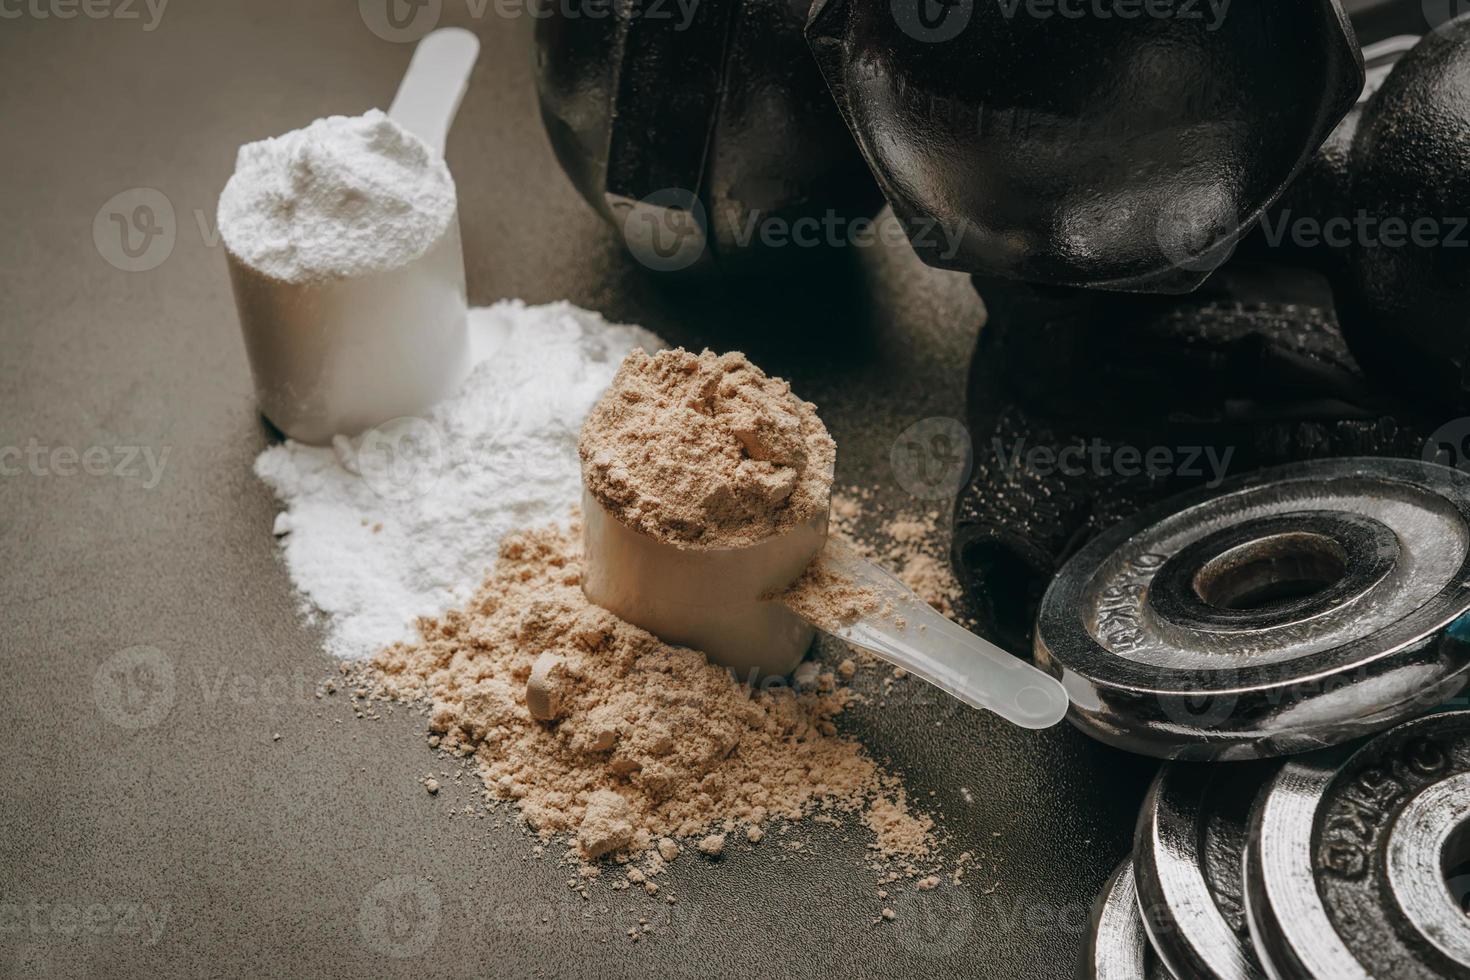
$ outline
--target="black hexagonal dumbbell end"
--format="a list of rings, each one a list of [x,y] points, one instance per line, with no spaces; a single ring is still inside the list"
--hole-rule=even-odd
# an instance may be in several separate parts
[[[1186,292],[1207,278],[1277,197],[1350,108],[1364,81],[1363,67],[1351,27],[1336,0],[1238,0],[1220,3],[1122,0],[817,0],[806,33],[822,72],[884,193],[925,262],[940,267],[1032,283],[1150,292]]]

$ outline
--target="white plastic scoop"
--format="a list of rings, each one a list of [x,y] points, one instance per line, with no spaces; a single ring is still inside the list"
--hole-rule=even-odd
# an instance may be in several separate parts
[[[322,281],[288,282],[268,275],[226,249],[237,306],[261,411],[278,429],[298,441],[324,445],[336,435],[353,435],[392,419],[419,414],[451,392],[463,380],[469,364],[466,287],[457,215],[434,243],[415,259],[381,272]],[[465,92],[479,48],[478,38],[464,29],[437,29],[419,42],[388,114],[392,120],[442,154],[447,134]]]
[[[863,558],[844,542],[829,539],[820,559],[833,573],[876,591],[883,599],[881,611],[846,623],[822,623],[819,628],[906,670],[971,706],[989,710],[1022,727],[1040,730],[1062,721],[1069,706],[1068,694],[1058,680],[949,620],[884,568]]]
[[[442,156],[448,134],[466,91],[470,74],[479,52],[479,39],[470,31],[460,28],[442,28],[429,33],[418,44],[388,112],[389,117],[421,139]]]
[[[827,538],[827,515],[747,547],[726,549],[682,548],[630,529],[605,509],[592,493],[584,490],[584,591],[591,601],[669,642],[700,649],[714,662],[751,676],[786,675],[799,664],[819,628],[909,671],[969,705],[991,711],[1022,727],[1040,730],[1060,722],[1068,709],[1068,698],[1060,682],[945,618],[882,568],[859,557],[850,547]],[[877,594],[876,611],[850,622],[811,622],[794,606],[771,596],[791,586],[819,555],[829,571]]]

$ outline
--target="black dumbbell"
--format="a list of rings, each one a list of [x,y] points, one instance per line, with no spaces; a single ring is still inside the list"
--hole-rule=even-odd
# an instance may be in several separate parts
[[[1252,238],[1249,251],[1324,269],[1333,281],[1338,316],[1345,338],[1366,369],[1378,373],[1405,394],[1454,411],[1470,408],[1470,16],[1447,23],[1412,46],[1407,39],[1393,39],[1364,52],[1380,60],[1381,84],[1346,118],[1318,156]]]
[[[1156,292],[1185,292],[1198,286],[1289,183],[1351,106],[1365,79],[1357,44],[1338,0],[1246,0],[1229,4],[1138,0],[817,0],[806,32],[816,59],[874,174],[921,256],[932,265],[1039,284]]]
[[[1403,58],[1365,109],[1354,138],[1350,161],[1353,175],[1348,199],[1355,211],[1371,215],[1377,227],[1372,233],[1355,234],[1346,256],[1346,269],[1336,280],[1337,304],[1346,339],[1367,368],[1385,370],[1404,391],[1422,393],[1447,407],[1460,410],[1470,407],[1470,202],[1470,17],[1463,17],[1430,34]],[[1390,241],[1391,221],[1407,228],[1407,240],[1396,234]]]
[[[785,253],[804,251],[789,245],[816,244],[813,221],[843,221],[877,212],[882,199],[810,57],[801,34],[808,6],[802,0],[637,0],[578,10],[565,3],[547,5],[535,31],[536,75],[543,120],[558,159],[582,196],[623,234],[637,259],[658,269],[733,265],[731,260],[771,254],[773,244]]]

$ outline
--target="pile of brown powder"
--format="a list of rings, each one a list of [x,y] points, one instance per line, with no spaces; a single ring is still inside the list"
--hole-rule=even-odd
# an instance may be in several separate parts
[[[588,602],[580,586],[580,530],[551,527],[505,538],[495,570],[467,607],[421,623],[422,641],[390,647],[372,661],[380,695],[431,702],[430,727],[446,751],[473,756],[489,795],[515,800],[528,823],[545,839],[567,835],[584,862],[606,855],[648,855],[653,871],[679,848],[668,839],[703,836],[821,812],[863,812],[880,857],[922,859],[935,847],[930,818],[909,813],[898,780],[880,769],[854,740],[838,735],[833,721],[853,695],[828,673],[814,689],[746,687],[695,651],[671,646]],[[535,721],[526,704],[527,683],[539,659],[538,683],[557,685],[539,713],[555,712],[553,720]]]
[[[690,547],[739,547],[793,527],[827,512],[836,448],[813,405],[795,397],[786,381],[768,377],[742,354],[692,353],[678,348],[650,355],[638,350],[627,357],[612,384],[585,423],[579,447],[586,486],[603,507],[628,526],[663,541]]]

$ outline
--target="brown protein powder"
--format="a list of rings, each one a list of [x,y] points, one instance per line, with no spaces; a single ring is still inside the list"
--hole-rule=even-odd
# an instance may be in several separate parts
[[[579,445],[585,485],[599,503],[622,523],[656,539],[684,547],[725,548],[745,546],[808,521],[828,510],[836,448],[813,405],[795,397],[786,381],[769,377],[739,352],[720,355],[675,349],[650,355],[638,350],[628,356],[608,390],[587,418]]]
[[[810,689],[746,686],[693,650],[669,645],[588,602],[581,589],[580,528],[552,527],[506,537],[493,573],[466,607],[420,623],[421,641],[396,645],[380,653],[372,663],[377,697],[428,701],[436,744],[454,754],[472,756],[490,796],[515,801],[528,824],[546,841],[558,836],[572,841],[572,859],[588,862],[607,856],[645,856],[657,868],[680,853],[674,838],[694,839],[705,855],[718,854],[713,839],[738,828],[832,812],[859,813],[874,836],[871,846],[881,861],[897,861],[912,873],[936,846],[931,818],[909,812],[899,780],[879,767],[856,740],[838,734],[834,721],[855,694],[832,678]],[[551,696],[535,714],[527,704],[527,683]],[[759,831],[742,835],[753,843],[763,836]]]

